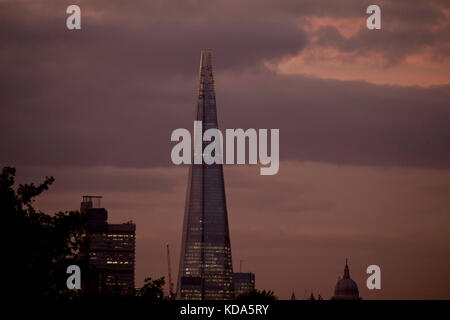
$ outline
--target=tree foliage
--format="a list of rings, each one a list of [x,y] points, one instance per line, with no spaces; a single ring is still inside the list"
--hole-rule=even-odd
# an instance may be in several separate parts
[[[28,184],[15,185],[16,169],[11,167],[4,167],[0,175],[0,211],[5,232],[4,247],[4,266],[6,270],[6,276],[2,285],[11,298],[30,298],[43,297],[65,299],[79,298],[83,296],[100,300],[105,299],[109,301],[120,296],[105,295],[93,297],[84,294],[86,290],[82,288],[81,292],[67,289],[66,282],[69,275],[65,273],[68,266],[74,264],[80,266],[82,271],[82,279],[89,271],[87,257],[87,245],[86,237],[87,219],[86,215],[77,211],[60,212],[50,215],[35,209],[33,203],[36,197],[47,191],[54,181],[54,177],[47,177],[40,185]],[[157,301],[163,299],[164,277],[154,280],[146,277],[144,286],[136,291],[137,298],[146,301]]]
[[[162,277],[158,279],[152,280],[152,278],[148,277],[147,279],[146,277],[143,287],[139,288],[137,291],[136,295],[141,298],[145,300],[151,301],[155,301],[162,300],[163,298],[163,287],[165,283],[165,281],[164,277]]]
[[[67,267],[72,264],[80,264],[84,262],[80,254],[83,243],[83,236],[86,222],[86,218],[79,211],[59,212],[53,215],[49,215],[35,209],[33,205],[35,198],[47,190],[54,181],[54,177],[46,177],[43,183],[38,185],[30,184],[21,184],[17,187],[14,186],[16,172],[15,168],[4,167],[0,175],[0,210],[4,224],[12,233],[5,244],[7,261],[4,265],[7,271],[6,283],[7,289],[12,295],[27,296],[49,296],[60,297],[66,294],[72,294],[67,291],[65,283],[67,276],[65,272]]]
[[[249,292],[240,295],[236,298],[237,300],[246,301],[268,302],[271,301],[278,299],[277,298],[272,290],[261,290],[255,289]]]

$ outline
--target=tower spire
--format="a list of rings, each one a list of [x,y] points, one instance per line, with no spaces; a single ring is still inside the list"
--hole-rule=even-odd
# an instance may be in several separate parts
[[[222,164],[206,164],[202,161],[199,165],[193,162],[189,170],[188,187],[185,206],[180,264],[177,295],[179,299],[225,300],[234,298],[232,261],[223,173]],[[202,122],[202,133],[209,129],[218,127],[212,57],[212,50],[202,50],[200,59],[199,82],[199,90],[195,120]],[[199,151],[203,153],[206,142]]]
[[[344,270],[344,277],[342,278],[346,279],[350,278],[349,271],[348,263],[348,259],[346,257],[346,264]]]

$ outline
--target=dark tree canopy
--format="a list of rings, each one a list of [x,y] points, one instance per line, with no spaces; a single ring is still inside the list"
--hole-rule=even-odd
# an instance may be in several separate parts
[[[165,283],[165,281],[164,277],[158,278],[160,279],[151,280],[153,279],[149,277],[145,279],[145,283],[144,286],[138,289],[136,295],[142,299],[144,300],[155,301],[162,300],[163,298],[163,287]]]
[[[12,234],[7,239],[5,256],[8,260],[5,264],[7,275],[2,283],[11,298],[27,298],[46,297],[54,299],[71,299],[84,296],[83,284],[81,291],[67,290],[66,281],[69,276],[66,272],[68,266],[74,264],[80,266],[83,279],[88,271],[86,232],[87,218],[84,214],[77,211],[60,212],[50,215],[35,209],[33,205],[35,198],[47,190],[54,181],[54,177],[46,177],[43,183],[38,185],[30,184],[22,184],[15,186],[16,168],[4,167],[0,175],[0,211],[4,225]],[[146,301],[155,301],[163,299],[164,278],[154,280],[147,278],[143,287],[136,291],[137,296]],[[112,296],[96,298],[112,299]]]
[[[254,301],[259,302],[272,301],[277,299],[277,298],[274,294],[274,292],[270,290],[266,291],[267,290],[261,290],[255,289],[247,293],[239,295],[236,299],[238,300],[245,301]]]
[[[10,293],[21,297],[32,296],[38,296],[61,297],[74,294],[66,289],[66,268],[72,264],[82,265],[84,261],[80,256],[86,219],[79,211],[61,212],[51,215],[35,210],[33,203],[34,199],[48,189],[54,181],[54,177],[46,177],[43,183],[36,186],[32,183],[14,186],[16,170],[10,167],[4,167],[0,176],[0,209],[5,226],[12,232],[10,239],[6,246],[8,261],[5,265],[7,272],[5,284]]]

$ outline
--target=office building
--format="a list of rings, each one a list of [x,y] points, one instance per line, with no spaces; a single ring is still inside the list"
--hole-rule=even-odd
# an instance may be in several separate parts
[[[108,218],[108,214],[106,209],[101,207],[100,202],[101,197],[97,196],[83,196],[83,200],[81,204],[81,211],[85,213],[87,217],[87,230],[86,234],[87,246],[87,273],[85,277],[85,282],[88,293],[93,295],[102,294],[127,295],[134,293],[135,251],[135,243],[136,225],[130,221],[122,224],[111,224],[107,222]]]

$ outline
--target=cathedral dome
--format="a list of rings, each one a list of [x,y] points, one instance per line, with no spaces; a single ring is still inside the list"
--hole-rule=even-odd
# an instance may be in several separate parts
[[[358,287],[355,281],[350,278],[348,264],[346,263],[344,271],[344,275],[343,278],[340,278],[337,283],[335,288],[334,295],[334,299],[337,300],[356,300],[360,299],[359,296],[359,292]]]

